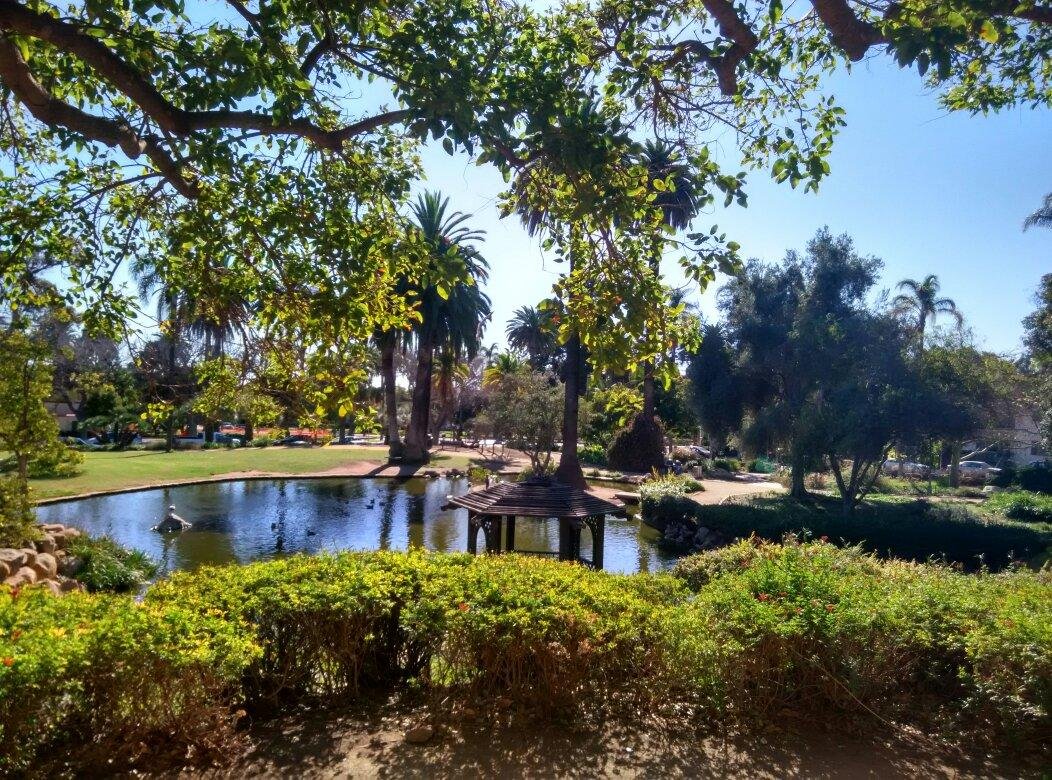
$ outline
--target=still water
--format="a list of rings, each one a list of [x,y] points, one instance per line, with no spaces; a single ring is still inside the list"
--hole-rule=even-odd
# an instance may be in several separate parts
[[[467,513],[465,509],[443,510],[447,495],[459,495],[470,489],[467,479],[385,479],[329,478],[319,479],[239,481],[163,488],[53,504],[37,508],[39,522],[71,524],[93,535],[105,535],[126,546],[143,550],[159,564],[162,573],[209,564],[253,561],[298,552],[423,548],[434,551],[466,551]],[[675,554],[657,547],[658,533],[640,523],[637,518],[622,519],[610,517],[606,525],[605,570],[626,573],[661,570],[675,563]],[[553,552],[558,550],[558,522],[523,519],[516,526],[516,544],[520,548]],[[179,534],[160,534],[150,529],[165,516],[168,505],[175,505],[177,513],[192,524],[192,529]],[[582,539],[582,554],[591,557],[590,537],[586,529]]]

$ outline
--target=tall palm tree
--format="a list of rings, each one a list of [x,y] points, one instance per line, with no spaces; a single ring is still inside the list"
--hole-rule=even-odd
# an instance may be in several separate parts
[[[1034,212],[1027,217],[1023,224],[1024,231],[1034,226],[1052,228],[1052,192],[1045,195],[1042,205]]]
[[[527,354],[532,367],[539,370],[546,368],[555,362],[558,349],[556,338],[549,311],[530,306],[523,306],[516,310],[506,326],[506,334],[509,346]]]
[[[684,162],[675,148],[663,141],[647,141],[644,145],[640,160],[647,170],[650,181],[671,179],[673,188],[657,189],[654,203],[661,209],[663,224],[675,230],[682,230],[689,226],[700,207],[700,198],[699,184],[689,165]],[[641,414],[653,420],[655,414],[655,392],[654,361],[645,361],[643,368],[643,389],[644,407]],[[657,239],[650,265],[655,275],[660,273],[661,246],[663,242]]]
[[[936,275],[930,274],[921,281],[906,278],[898,283],[897,289],[907,291],[896,296],[892,301],[893,310],[898,314],[913,317],[915,322],[914,329],[921,349],[923,349],[926,329],[929,322],[934,322],[939,314],[949,314],[955,321],[959,329],[963,323],[963,316],[952,299],[938,296],[940,284]]]
[[[471,216],[460,212],[447,213],[449,200],[437,192],[424,192],[412,207],[416,228],[429,248],[433,264],[436,268],[453,257],[463,263],[466,274],[448,290],[441,291],[435,284],[416,291],[421,319],[414,329],[417,352],[416,380],[413,387],[411,416],[406,438],[404,457],[409,462],[426,462],[430,456],[428,439],[435,352],[448,349],[453,356],[474,356],[480,348],[483,327],[491,315],[490,300],[480,289],[480,284],[488,279],[488,264],[474,245],[485,233],[466,226]]]

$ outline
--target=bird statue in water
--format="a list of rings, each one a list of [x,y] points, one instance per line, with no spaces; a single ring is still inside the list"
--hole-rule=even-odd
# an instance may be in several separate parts
[[[171,504],[168,508],[168,514],[160,523],[154,526],[153,530],[163,533],[176,532],[180,532],[191,528],[191,523],[182,518],[175,513],[175,506]]]

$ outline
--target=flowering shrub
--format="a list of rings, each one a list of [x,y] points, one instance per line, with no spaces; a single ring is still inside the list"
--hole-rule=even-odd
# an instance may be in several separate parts
[[[158,770],[157,746],[207,757],[230,742],[237,712],[415,686],[451,699],[504,696],[519,704],[566,711],[628,703],[633,711],[689,701],[715,719],[765,717],[787,709],[822,716],[907,719],[942,728],[950,738],[1027,739],[1048,728],[1052,693],[1052,578],[1047,571],[968,575],[940,566],[881,561],[855,548],[841,549],[825,542],[772,544],[750,541],[683,560],[673,575],[614,575],[537,558],[382,552],[293,557],[243,566],[209,567],[153,585],[141,603],[120,596],[53,596],[39,588],[0,592],[0,772],[24,770],[42,751],[71,757],[70,769],[114,771],[143,755]]]

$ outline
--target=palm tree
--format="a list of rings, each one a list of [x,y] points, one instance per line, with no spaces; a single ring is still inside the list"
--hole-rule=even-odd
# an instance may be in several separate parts
[[[508,378],[525,373],[527,369],[527,365],[515,355],[509,352],[498,354],[484,371],[482,383],[484,387],[493,387],[498,385]]]
[[[912,279],[905,279],[899,282],[896,289],[908,291],[898,295],[892,300],[893,310],[898,314],[913,317],[915,322],[914,331],[917,335],[920,347],[923,350],[926,327],[929,321],[934,322],[939,314],[949,314],[956,322],[958,329],[963,323],[963,316],[952,299],[938,296],[940,284],[936,275],[930,273],[922,282]]]
[[[446,349],[456,358],[465,355],[470,358],[480,349],[483,326],[491,316],[490,300],[480,289],[480,283],[488,279],[488,263],[473,245],[483,237],[484,232],[471,229],[465,225],[470,216],[457,211],[447,214],[449,199],[436,192],[424,192],[412,207],[416,227],[430,251],[432,264],[437,268],[453,258],[463,263],[465,275],[448,290],[440,290],[435,284],[416,291],[421,319],[414,331],[417,348],[417,368],[412,397],[412,408],[403,457],[409,462],[426,462],[430,456],[428,439],[435,352]]]
[[[641,162],[646,167],[650,181],[671,179],[673,188],[658,189],[654,203],[662,210],[662,222],[674,230],[686,229],[700,208],[698,183],[690,167],[682,161],[679,154],[674,147],[664,142],[647,140],[641,154]],[[643,388],[644,407],[641,414],[650,419],[655,418],[655,382],[653,361],[646,361],[644,365]],[[660,271],[660,255],[662,243],[659,238],[655,243],[654,255],[651,260],[651,267],[656,276]]]
[[[558,348],[549,310],[529,306],[523,306],[516,310],[506,326],[506,333],[509,346],[526,353],[533,368],[538,370],[546,368],[555,362]]]
[[[1045,194],[1045,196],[1041,207],[1027,217],[1023,224],[1024,231],[1034,226],[1052,228],[1052,193]]]

